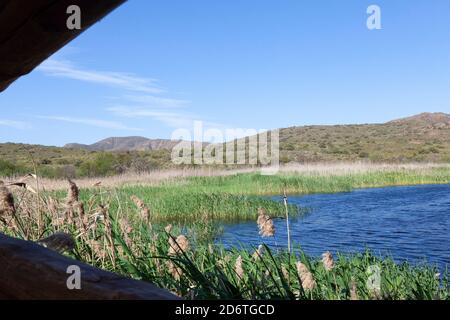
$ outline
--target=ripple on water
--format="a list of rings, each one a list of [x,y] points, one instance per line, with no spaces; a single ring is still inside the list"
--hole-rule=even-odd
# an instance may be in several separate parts
[[[300,206],[311,208],[312,212],[304,217],[291,220],[292,240],[301,245],[308,255],[319,256],[323,251],[361,252],[368,248],[378,254],[391,256],[398,261],[408,261],[414,263],[423,263],[425,258],[429,263],[437,264],[441,269],[450,264],[450,185],[421,185],[421,186],[363,189],[348,193],[320,194],[290,197],[289,201]],[[261,238],[254,223],[225,224],[224,233],[218,241],[227,246],[251,246],[256,247],[263,242],[275,249],[285,246],[287,242],[287,233],[285,227],[285,220],[275,220],[276,235],[273,239]],[[282,201],[279,197],[273,198]]]

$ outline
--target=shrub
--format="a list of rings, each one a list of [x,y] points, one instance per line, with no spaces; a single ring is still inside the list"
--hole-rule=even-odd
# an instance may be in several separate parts
[[[25,167],[20,165],[14,164],[8,161],[0,159],[0,176],[10,176],[19,175],[23,174],[28,171]]]

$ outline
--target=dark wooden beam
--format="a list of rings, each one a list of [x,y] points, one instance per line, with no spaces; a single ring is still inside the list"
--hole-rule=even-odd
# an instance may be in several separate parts
[[[43,61],[117,7],[127,0],[6,0],[0,0],[0,92],[4,90],[18,78],[30,72]],[[65,24],[69,15],[66,12],[69,5],[77,5],[81,8],[82,30],[69,30]]]
[[[57,299],[61,300],[72,299],[127,299],[162,299],[180,299],[167,291],[146,282],[134,280],[95,268],[52,251],[32,242],[16,239],[0,234],[0,299]],[[81,272],[81,290],[69,290],[66,285],[68,277],[67,268],[72,265],[80,266]]]

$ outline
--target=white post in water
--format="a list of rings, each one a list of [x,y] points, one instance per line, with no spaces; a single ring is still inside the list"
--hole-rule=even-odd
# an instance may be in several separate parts
[[[286,221],[287,230],[288,244],[288,252],[290,255],[291,251],[291,242],[290,233],[289,216],[288,207],[286,191],[284,189],[284,199],[283,197],[285,207]]]

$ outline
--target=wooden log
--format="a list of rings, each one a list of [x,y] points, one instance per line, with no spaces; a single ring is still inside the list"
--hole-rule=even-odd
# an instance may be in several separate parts
[[[127,0],[32,0],[0,0],[0,92],[4,90],[16,79],[30,72],[37,66],[51,55],[103,17]],[[78,5],[81,11],[82,30],[69,30],[66,25],[68,15],[66,11],[69,5]]]
[[[16,239],[0,234],[0,299],[57,299],[61,300],[74,299],[90,299],[94,300],[105,299],[110,300],[114,299],[128,300],[133,299],[164,300],[180,299],[166,290],[161,289],[150,283],[131,279],[98,269],[45,248],[33,242]],[[77,265],[81,271],[81,289],[68,290],[67,279],[72,275],[67,273],[68,266]]]

